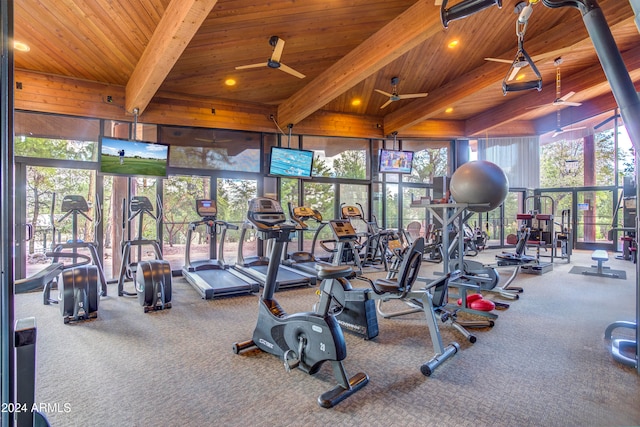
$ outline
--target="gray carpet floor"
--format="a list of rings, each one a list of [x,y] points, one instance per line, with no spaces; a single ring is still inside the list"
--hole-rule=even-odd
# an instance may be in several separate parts
[[[118,297],[115,285],[110,285],[109,296],[101,300],[98,319],[64,326],[57,306],[43,306],[40,293],[16,295],[16,317],[36,316],[38,327],[37,400],[49,406],[48,417],[53,426],[392,426],[617,426],[640,425],[640,378],[634,369],[615,363],[603,335],[607,325],[616,320],[635,320],[635,265],[612,257],[607,266],[627,272],[627,280],[569,274],[572,265],[590,265],[590,252],[575,251],[571,263],[559,262],[545,275],[520,274],[513,284],[525,288],[518,301],[511,301],[509,309],[497,311],[495,326],[474,331],[479,340],[471,345],[450,325],[439,325],[445,345],[456,340],[462,349],[427,378],[418,367],[434,355],[424,317],[420,313],[393,319],[378,318],[380,334],[370,342],[346,333],[348,352],[345,364],[348,373],[365,372],[371,380],[367,386],[332,409],[319,408],[316,397],[336,384],[328,364],[312,377],[297,369],[288,374],[277,357],[255,350],[236,355],[232,351],[232,343],[250,338],[257,319],[257,295],[205,301],[181,278],[173,278],[173,309],[145,314],[135,298]],[[317,299],[314,288],[299,288],[276,293],[279,302],[288,313],[310,310]],[[421,275],[432,277],[443,265],[424,263]],[[485,251],[473,260],[493,263],[495,252]],[[503,283],[512,269],[499,269]]]

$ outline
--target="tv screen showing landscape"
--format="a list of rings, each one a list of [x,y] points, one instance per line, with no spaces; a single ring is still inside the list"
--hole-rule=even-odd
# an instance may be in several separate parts
[[[101,140],[100,163],[100,172],[104,174],[109,174],[135,176],[143,176],[166,177],[167,171],[169,149],[168,145],[133,140],[104,137]]]
[[[393,173],[410,174],[412,170],[412,164],[414,152],[410,151],[392,150],[381,149],[379,153],[379,173]]]
[[[271,147],[269,175],[294,178],[311,178],[313,162],[313,151],[275,147]]]

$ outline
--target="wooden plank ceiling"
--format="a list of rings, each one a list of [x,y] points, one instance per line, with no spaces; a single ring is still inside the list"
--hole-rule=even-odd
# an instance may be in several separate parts
[[[25,71],[126,87],[124,107],[129,113],[137,109],[143,122],[145,110],[155,96],[185,100],[223,102],[227,105],[270,106],[280,127],[299,124],[318,114],[340,114],[370,117],[379,124],[381,135],[429,136],[430,122],[456,121],[466,137],[508,135],[513,131],[541,134],[557,127],[557,110],[561,108],[562,126],[615,108],[615,102],[578,10],[573,8],[548,9],[541,2],[534,5],[525,36],[524,48],[535,60],[543,79],[543,90],[502,94],[502,84],[511,65],[483,59],[488,56],[512,60],[516,52],[517,0],[503,0],[501,10],[494,6],[461,20],[451,21],[445,30],[440,20],[440,8],[431,0],[272,0],[264,3],[251,0],[15,0],[15,39],[30,46],[30,51],[15,53],[16,72]],[[640,35],[628,0],[599,0],[600,5],[637,87],[640,76]],[[243,69],[235,67],[267,62],[272,54],[271,35],[286,41],[279,61],[305,76],[301,79],[280,69],[265,66]],[[560,56],[561,95],[576,92],[570,100],[583,105],[554,107],[558,59]],[[391,93],[393,77],[398,77],[397,91],[401,94],[428,93],[426,97],[394,101],[380,109],[390,99],[373,89]],[[224,84],[229,77],[237,81],[233,87]],[[456,48],[447,47],[452,40],[458,40]]]

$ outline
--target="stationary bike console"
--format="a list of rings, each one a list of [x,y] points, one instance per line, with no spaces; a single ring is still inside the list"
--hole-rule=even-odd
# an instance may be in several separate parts
[[[197,199],[196,202],[196,211],[199,216],[203,218],[209,218],[213,216],[214,220],[217,215],[217,205],[215,200],[205,199]]]

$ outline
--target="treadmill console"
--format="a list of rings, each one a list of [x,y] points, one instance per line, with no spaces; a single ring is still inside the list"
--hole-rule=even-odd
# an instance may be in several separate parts
[[[350,221],[346,220],[332,220],[328,222],[335,236],[338,241],[350,240],[354,240],[358,238],[358,236]]]
[[[205,199],[197,199],[196,202],[196,210],[198,215],[203,218],[210,217],[215,217],[217,214],[217,205],[215,200]]]
[[[247,216],[248,220],[260,229],[271,228],[271,229],[280,228],[277,226],[287,221],[282,207],[278,201],[267,198],[259,197],[250,200]]]

